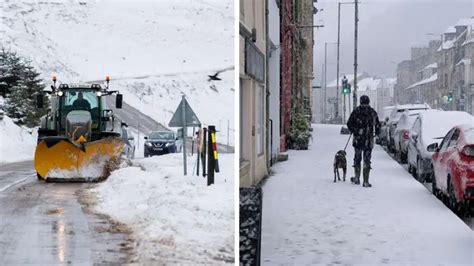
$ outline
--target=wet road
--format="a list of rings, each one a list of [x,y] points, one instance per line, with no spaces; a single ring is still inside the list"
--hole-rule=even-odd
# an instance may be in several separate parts
[[[126,243],[127,234],[122,233],[111,233],[107,229],[111,226],[104,217],[88,213],[78,200],[80,190],[95,184],[63,184],[47,183],[37,180],[31,161],[11,164],[0,165],[0,265],[16,265],[23,264],[46,265],[61,264],[88,265],[104,263],[123,263],[128,262],[129,256],[122,250]]]
[[[136,129],[136,125],[138,120],[140,123],[140,132],[163,131],[169,131],[169,129],[160,123],[157,122],[153,119],[147,115],[141,112],[137,109],[129,105],[124,101],[123,102],[122,109],[115,109],[115,97],[106,97],[107,104],[113,111],[115,115],[116,115],[125,122],[131,127]]]

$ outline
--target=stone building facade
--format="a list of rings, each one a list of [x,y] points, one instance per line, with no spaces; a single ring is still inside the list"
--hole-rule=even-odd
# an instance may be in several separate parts
[[[247,187],[253,186],[259,182],[262,178],[268,174],[267,161],[266,136],[268,116],[267,113],[267,81],[266,72],[267,50],[266,13],[265,1],[253,0],[240,0],[239,45],[240,49],[239,60],[240,64],[239,75],[240,92],[239,96],[240,112],[239,116],[240,120],[240,187]]]
[[[427,47],[421,48],[412,48],[412,55],[410,60],[405,60],[398,64],[397,73],[397,83],[395,89],[395,99],[397,103],[417,103],[415,102],[427,103],[433,108],[438,108],[446,110],[458,110],[473,113],[474,61],[474,17],[472,18],[460,19],[456,24],[448,28],[443,34],[440,41],[431,41]],[[448,101],[448,96],[452,96],[454,101]]]

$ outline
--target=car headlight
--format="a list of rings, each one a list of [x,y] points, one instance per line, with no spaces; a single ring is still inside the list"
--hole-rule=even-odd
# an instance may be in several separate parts
[[[151,147],[152,145],[152,143],[150,142],[145,142],[145,146]]]
[[[172,146],[175,144],[173,143],[166,143],[165,146],[168,147]]]

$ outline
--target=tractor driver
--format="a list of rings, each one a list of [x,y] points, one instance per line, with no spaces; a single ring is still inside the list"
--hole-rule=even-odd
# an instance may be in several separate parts
[[[81,92],[78,93],[78,97],[73,103],[73,107],[79,109],[86,110],[90,110],[91,108],[90,103],[86,100],[83,97],[83,93]]]

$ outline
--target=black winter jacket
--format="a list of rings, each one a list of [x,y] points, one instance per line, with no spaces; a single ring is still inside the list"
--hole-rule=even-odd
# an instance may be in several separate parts
[[[368,105],[360,105],[352,112],[347,123],[348,129],[353,135],[353,147],[360,149],[372,149],[374,144],[374,133],[378,135],[380,130],[380,124],[377,113],[375,110]]]

